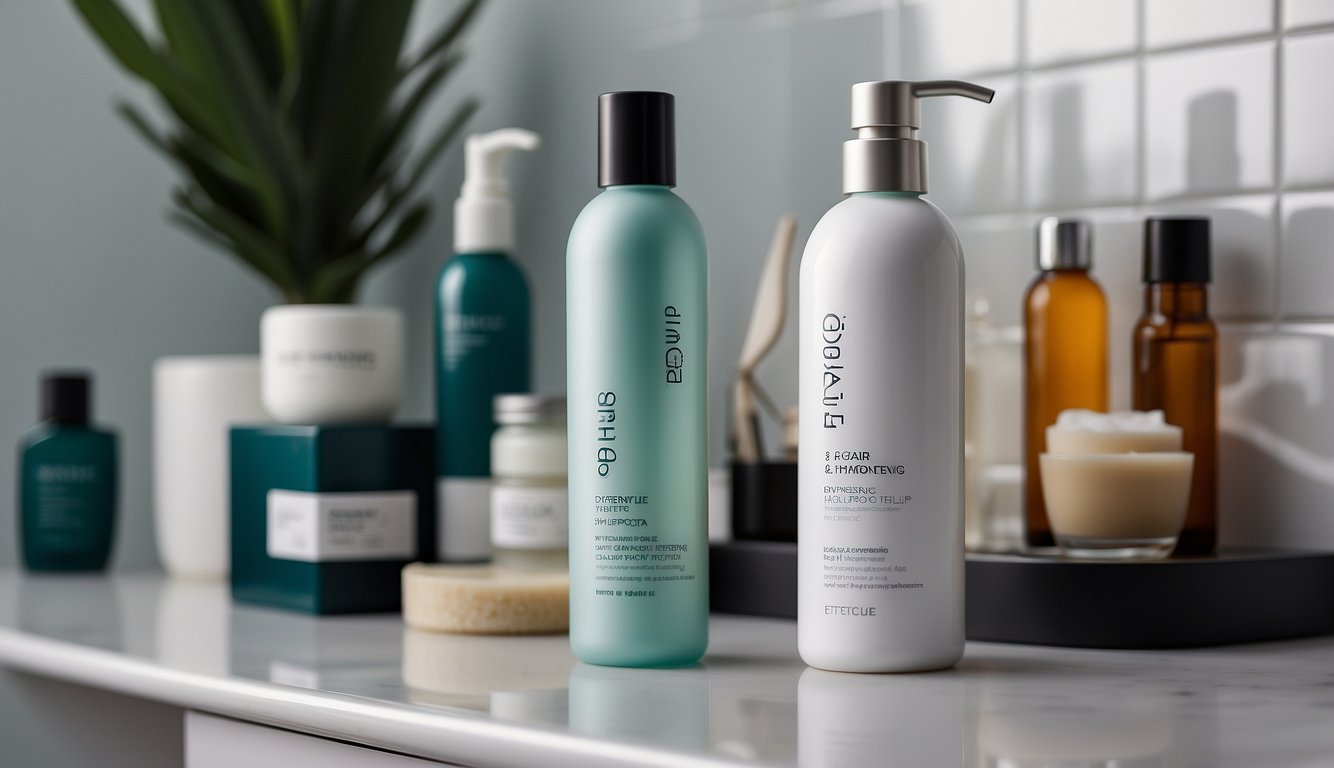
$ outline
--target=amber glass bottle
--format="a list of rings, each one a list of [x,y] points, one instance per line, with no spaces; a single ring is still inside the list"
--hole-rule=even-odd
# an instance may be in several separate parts
[[[1091,264],[1091,227],[1086,221],[1046,218],[1038,226],[1038,266],[1041,271],[1029,287],[1025,299],[1024,385],[1025,539],[1029,547],[1055,546],[1045,508],[1039,472],[1039,456],[1045,449],[1045,431],[1064,409],[1079,408],[1100,411],[1108,410],[1108,315],[1105,297],[1099,285],[1088,274]]]
[[[1207,285],[1210,280],[1210,226],[1207,218],[1148,219],[1145,230],[1143,314],[1135,326],[1133,341],[1133,407],[1138,410],[1163,409],[1166,421],[1183,429],[1183,449],[1195,455],[1189,507],[1176,554],[1208,554],[1215,548],[1217,527],[1216,476],[1218,443],[1217,366],[1217,330],[1207,311]]]

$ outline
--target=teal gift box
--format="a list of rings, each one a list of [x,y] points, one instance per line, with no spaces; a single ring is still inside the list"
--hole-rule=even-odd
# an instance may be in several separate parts
[[[400,572],[405,563],[436,560],[434,430],[423,426],[270,426],[232,427],[230,435],[231,499],[231,586],[234,600],[318,614],[399,611],[401,604]]]

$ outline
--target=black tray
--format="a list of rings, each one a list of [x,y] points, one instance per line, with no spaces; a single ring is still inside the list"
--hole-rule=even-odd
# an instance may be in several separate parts
[[[1123,649],[1201,647],[1334,633],[1334,552],[1228,550],[1211,557],[1108,563],[1010,555],[969,555],[967,559],[966,627],[971,640],[1062,646]],[[770,542],[736,542],[711,547],[711,601],[716,612],[794,618],[796,614],[796,545]]]

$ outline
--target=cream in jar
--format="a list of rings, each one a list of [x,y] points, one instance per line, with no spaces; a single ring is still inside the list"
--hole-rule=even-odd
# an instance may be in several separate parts
[[[1171,552],[1182,529],[1189,498],[1194,456],[1181,450],[1182,429],[1165,423],[1162,411],[1103,414],[1089,411],[1065,411],[1047,432],[1048,452],[1040,456],[1041,482],[1055,539],[1066,555],[1103,558],[1163,557]]]
[[[568,538],[566,417],[565,397],[530,394],[502,394],[494,399],[494,413],[498,428],[491,439],[491,461],[493,480],[491,496],[491,541],[497,562],[504,565],[567,568]]]

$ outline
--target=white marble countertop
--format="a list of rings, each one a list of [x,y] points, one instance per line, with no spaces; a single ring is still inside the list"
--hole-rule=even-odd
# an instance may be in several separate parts
[[[844,765],[939,766],[1334,766],[1334,638],[1191,651],[1151,652],[1087,651],[972,643],[957,670],[924,675],[856,676],[808,670],[797,657],[793,622],[715,615],[709,651],[702,665],[678,670],[627,670],[583,666],[570,655],[564,637],[478,638],[427,634],[405,629],[397,616],[317,618],[231,604],[225,584],[170,581],[157,574],[104,577],[38,577],[0,571],[0,663],[29,672],[267,724],[469,765],[599,766]]]

